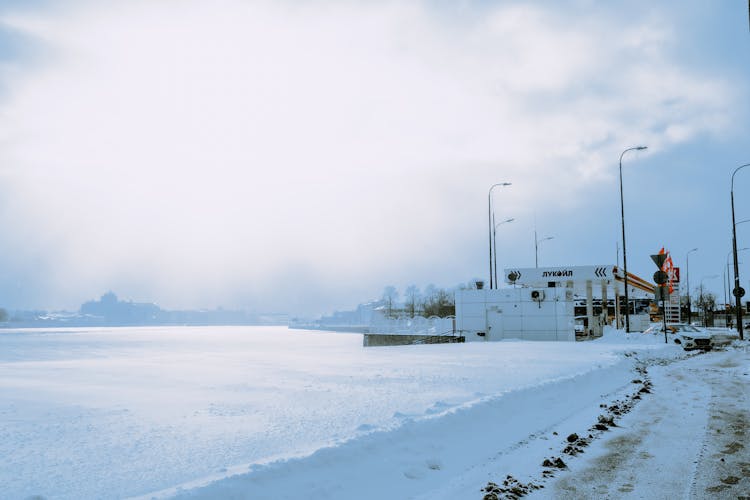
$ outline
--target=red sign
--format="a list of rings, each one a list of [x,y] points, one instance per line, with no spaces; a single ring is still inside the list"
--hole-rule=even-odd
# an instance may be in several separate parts
[[[677,284],[680,283],[680,268],[678,267],[673,267],[670,274],[670,281]]]
[[[665,251],[665,247],[662,247],[658,255],[666,255],[666,258],[664,258],[661,268],[662,271],[666,272],[669,277],[668,282],[668,286],[670,294],[674,292],[674,285],[679,282],[679,270],[673,266],[673,261],[669,252],[670,251]]]

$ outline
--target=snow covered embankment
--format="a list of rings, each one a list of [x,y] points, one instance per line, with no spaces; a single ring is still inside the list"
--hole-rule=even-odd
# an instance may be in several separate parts
[[[614,399],[631,388],[635,361],[633,357],[625,358],[605,368],[596,367],[585,373],[509,392],[468,405],[445,409],[439,403],[424,417],[404,417],[399,428],[387,431],[375,431],[332,447],[320,450],[307,457],[233,469],[235,475],[216,480],[209,478],[143,497],[148,498],[251,498],[255,499],[328,498],[473,498],[479,495],[479,489],[490,480],[497,480],[499,471],[506,470],[512,465],[514,470],[538,470],[539,460],[551,449],[550,436],[554,431],[563,437],[569,429],[577,429],[597,419],[600,401]]]

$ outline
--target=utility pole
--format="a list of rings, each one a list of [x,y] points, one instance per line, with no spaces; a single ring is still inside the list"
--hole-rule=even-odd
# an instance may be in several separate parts
[[[735,286],[732,292],[735,298],[736,315],[738,335],[740,340],[744,339],[743,333],[742,316],[742,311],[741,298],[745,295],[745,291],[740,285],[739,269],[738,264],[735,215],[733,185],[735,174],[741,169],[750,166],[750,164],[745,164],[736,168],[732,174],[731,181],[730,197],[732,218],[733,246],[734,272],[734,282]]]
[[[502,187],[512,185],[508,182],[503,182],[494,184],[489,188],[488,195],[488,228],[489,250],[489,277],[490,289],[493,289],[493,213],[492,192],[495,187],[502,186]]]
[[[643,150],[647,149],[647,146],[639,146],[637,147],[627,148],[621,153],[619,163],[620,199],[621,197],[621,217],[622,231],[623,253],[624,279],[625,298],[626,308],[625,313],[626,333],[630,333],[629,312],[629,303],[628,280],[626,245],[625,231],[624,210],[623,181],[622,183],[622,158],[626,152],[634,150]]]

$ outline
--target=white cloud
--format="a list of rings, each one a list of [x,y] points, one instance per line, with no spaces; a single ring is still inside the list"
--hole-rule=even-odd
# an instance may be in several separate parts
[[[493,182],[512,179],[515,187],[501,196],[516,215],[535,211],[532,194],[551,198],[562,187],[580,193],[612,177],[610,159],[626,145],[644,142],[661,149],[726,126],[731,89],[725,82],[700,76],[668,59],[664,49],[674,37],[656,11],[647,22],[630,25],[606,17],[572,25],[571,15],[527,4],[487,7],[485,15],[454,22],[426,3],[268,2],[167,1],[118,4],[85,2],[49,14],[7,18],[6,22],[43,40],[53,54],[7,78],[10,92],[0,108],[1,173],[10,205],[4,215],[12,245],[34,247],[46,264],[43,288],[48,297],[67,295],[73,303],[111,287],[175,306],[224,303],[282,309],[281,297],[292,293],[314,310],[331,301],[354,303],[366,297],[349,295],[399,280],[450,284],[484,270],[486,190]],[[574,194],[557,200],[565,207],[578,203]],[[311,294],[291,288],[302,283],[310,287]],[[623,36],[609,36],[616,23]]]

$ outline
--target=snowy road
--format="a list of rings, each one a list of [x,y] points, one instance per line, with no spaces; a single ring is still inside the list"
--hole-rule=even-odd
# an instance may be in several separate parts
[[[570,472],[559,475],[559,480],[536,493],[532,498],[578,499],[627,498],[671,499],[680,498],[689,499],[720,498],[735,499],[750,496],[750,441],[747,434],[750,417],[750,355],[747,348],[710,353],[668,365],[650,367],[649,371],[653,384],[653,394],[644,398],[634,411],[624,417],[607,437],[592,445],[585,455],[568,461]]]

